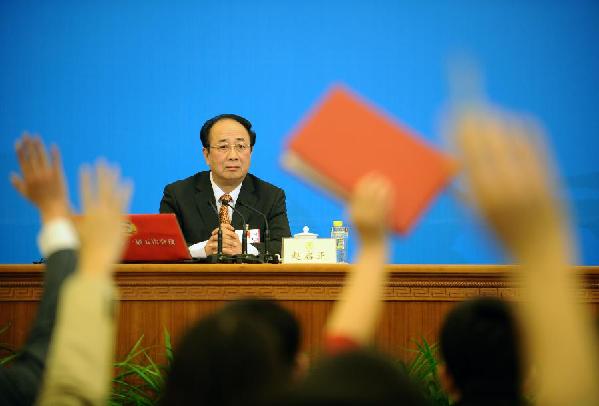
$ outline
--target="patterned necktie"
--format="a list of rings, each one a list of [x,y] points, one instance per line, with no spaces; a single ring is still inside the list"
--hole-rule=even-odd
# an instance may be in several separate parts
[[[233,200],[231,196],[229,194],[225,194],[218,200],[221,202],[221,206],[219,212],[219,220],[221,224],[231,224],[231,221],[229,217],[229,212],[228,207],[225,203],[229,203]]]

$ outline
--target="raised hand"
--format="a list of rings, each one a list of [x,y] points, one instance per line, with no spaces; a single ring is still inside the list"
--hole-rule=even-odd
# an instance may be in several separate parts
[[[550,242],[554,248],[563,250],[562,254],[570,259],[569,232],[567,226],[567,218],[556,195],[556,188],[552,168],[549,163],[540,139],[541,132],[536,126],[521,119],[481,113],[467,113],[457,118],[454,131],[456,147],[463,166],[467,187],[467,195],[470,202],[477,210],[509,252],[516,260],[527,260],[532,255],[540,255]]]
[[[555,179],[539,139],[540,131],[523,120],[510,117],[478,113],[467,113],[458,117],[454,129],[455,141],[464,169],[469,199],[508,251],[520,263],[518,283],[522,285],[523,299],[520,304],[521,324],[525,329],[523,336],[533,365],[539,390],[535,397],[538,404],[599,404],[599,369],[596,361],[599,357],[595,329],[589,312],[579,304],[580,281],[569,265],[572,261],[574,243],[570,236],[568,219],[557,196]]]
[[[390,208],[392,200],[391,198],[393,191],[391,185],[386,178],[376,174],[368,174],[357,183],[348,203],[348,208],[352,223],[358,234],[363,244],[368,242],[381,240],[386,235]]]
[[[385,263],[387,259],[387,226],[393,191],[392,187],[386,178],[376,174],[370,174],[363,177],[356,185],[348,202],[348,207],[352,222],[360,238],[360,242],[355,264],[351,266],[351,270],[339,299],[335,305],[327,323],[327,336],[343,336],[359,344],[365,344],[372,338],[381,309],[381,298],[387,275],[385,269]]]
[[[108,273],[112,264],[120,259],[126,239],[123,224],[123,214],[128,206],[132,188],[130,184],[121,182],[118,169],[110,166],[103,162],[98,162],[93,172],[89,167],[84,167],[80,173],[80,192],[83,216],[78,225],[79,236],[81,241],[80,258],[80,268],[81,272],[96,274]]]
[[[11,182],[17,191],[39,209],[42,220],[45,223],[55,218],[64,217],[70,215],[70,208],[68,194],[60,154],[54,145],[51,150],[51,158],[49,159],[41,138],[24,133],[16,143],[16,151],[22,175],[11,173]]]

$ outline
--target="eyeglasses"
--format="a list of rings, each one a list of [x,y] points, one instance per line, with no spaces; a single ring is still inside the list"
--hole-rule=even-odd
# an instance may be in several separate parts
[[[244,153],[249,150],[250,147],[246,144],[242,143],[237,143],[235,144],[221,144],[214,146],[209,146],[209,148],[213,149],[220,153],[224,154],[228,152],[230,149],[234,149],[237,153]]]

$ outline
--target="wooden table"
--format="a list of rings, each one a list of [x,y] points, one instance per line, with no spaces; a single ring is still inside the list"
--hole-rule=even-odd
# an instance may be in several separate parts
[[[183,330],[200,317],[213,311],[227,301],[240,297],[257,296],[276,298],[300,319],[303,331],[303,348],[307,351],[316,351],[321,344],[322,332],[328,313],[342,286],[349,265],[218,265],[196,264],[124,264],[117,267],[116,278],[121,296],[117,350],[117,354],[125,354],[143,333],[146,346],[162,344],[162,328],[168,329],[176,343]],[[422,337],[435,343],[442,319],[455,303],[474,296],[495,296],[513,300],[519,297],[519,287],[508,277],[513,267],[492,265],[389,265],[390,279],[385,291],[383,316],[376,335],[377,344],[384,350],[399,356],[406,355],[405,349],[413,346],[410,340]],[[0,327],[9,322],[13,324],[0,340],[17,347],[23,343],[36,310],[42,289],[43,265],[0,265]],[[595,314],[599,314],[599,267],[577,267],[575,271],[584,275],[584,286],[579,292],[581,302],[587,303]]]

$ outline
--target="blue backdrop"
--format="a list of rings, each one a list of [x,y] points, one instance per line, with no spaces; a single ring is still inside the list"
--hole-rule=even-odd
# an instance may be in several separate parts
[[[151,1],[0,1],[0,171],[5,177],[0,183],[0,262],[29,262],[40,257],[34,242],[39,223],[36,212],[13,191],[8,181],[9,172],[18,168],[12,143],[23,130],[35,131],[61,147],[73,202],[77,206],[77,167],[100,156],[120,163],[124,173],[135,181],[132,213],[156,213],[164,185],[205,168],[198,132],[204,120],[221,112],[235,112],[251,119],[258,134],[251,172],[286,189],[291,230],[298,233],[305,224],[321,235],[328,234],[332,219],[347,219],[341,203],[282,170],[278,159],[290,131],[332,82],[343,82],[440,147],[439,118],[448,99],[447,62],[454,54],[471,54],[485,71],[487,94],[499,104],[537,116],[546,126],[575,215],[576,234],[581,245],[581,263],[599,265],[599,140],[599,3],[595,1],[399,1],[395,0],[341,1]],[[410,236],[393,238],[393,263],[490,263],[502,261],[499,251],[448,189],[434,202]]]

